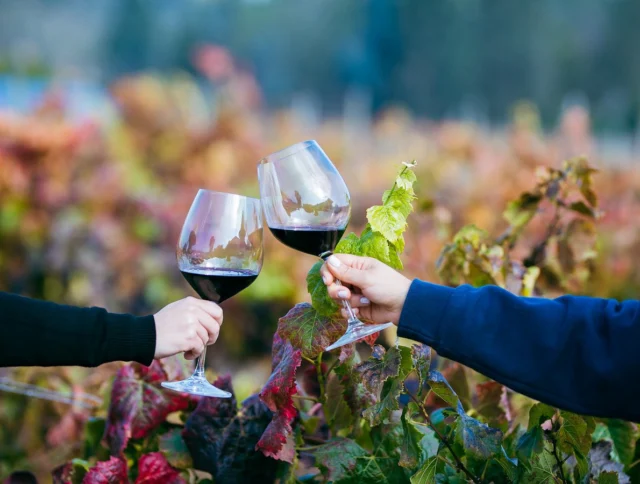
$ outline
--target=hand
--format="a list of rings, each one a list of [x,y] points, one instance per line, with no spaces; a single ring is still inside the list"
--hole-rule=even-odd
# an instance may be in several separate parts
[[[155,358],[162,358],[180,353],[185,353],[185,358],[189,360],[195,359],[203,352],[207,345],[211,345],[217,340],[223,319],[222,309],[215,303],[191,297],[187,297],[166,306],[154,315],[156,330],[156,341]]]
[[[411,282],[408,278],[376,259],[343,254],[336,254],[329,257],[321,269],[323,280],[327,286],[330,297],[338,301],[349,300],[355,312],[363,317],[376,323],[392,322],[397,325]],[[336,284],[336,279],[353,287],[351,288]],[[344,317],[349,316],[343,308],[342,313]]]

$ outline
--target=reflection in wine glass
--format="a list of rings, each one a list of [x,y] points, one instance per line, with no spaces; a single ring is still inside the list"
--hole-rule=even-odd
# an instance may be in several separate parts
[[[274,236],[284,244],[296,250],[326,259],[331,254],[344,232],[349,221],[351,208],[349,192],[340,174],[325,153],[315,141],[306,141],[286,148],[261,160],[258,169],[258,174],[262,206],[269,227]],[[331,350],[356,341],[389,327],[393,323],[377,324],[365,324],[356,317],[348,301],[342,301],[349,316],[347,332],[340,339],[326,349]]]
[[[261,270],[263,256],[261,210],[259,200],[238,195],[208,191],[200,189],[196,196],[184,223],[176,251],[178,265],[181,273],[201,298],[220,303],[240,292],[254,282]],[[204,396],[228,398],[232,395],[212,385],[206,380],[204,370],[206,348],[197,361],[194,374],[186,380],[175,382],[163,382],[162,386],[172,390]]]

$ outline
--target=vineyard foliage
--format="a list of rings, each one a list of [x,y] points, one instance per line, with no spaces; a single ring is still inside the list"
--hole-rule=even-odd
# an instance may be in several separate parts
[[[107,418],[91,420],[86,427],[84,455],[54,470],[55,483],[132,482],[179,482],[382,483],[600,483],[628,482],[638,460],[636,425],[626,422],[581,416],[534,402],[460,365],[437,356],[429,347],[402,339],[386,346],[375,344],[375,338],[328,353],[322,350],[344,332],[346,325],[321,282],[318,262],[308,271],[307,286],[312,302],[297,304],[279,320],[272,346],[272,373],[260,391],[239,403],[234,399],[203,399],[162,391],[159,382],[185,376],[189,371],[179,358],[155,362],[148,368],[134,363],[121,367],[113,382]],[[540,169],[530,189],[508,204],[503,214],[507,229],[494,237],[473,225],[462,228],[443,249],[437,266],[444,284],[498,285],[523,297],[579,289],[590,279],[596,256],[596,222],[600,213],[592,179],[595,172],[582,157],[565,162],[559,169]],[[335,252],[372,256],[400,270],[408,217],[416,201],[414,163],[404,163],[381,203],[366,210],[366,224],[360,235],[351,232],[341,240]],[[523,234],[534,220],[549,217],[541,239],[522,249]],[[214,384],[234,393],[231,377],[219,377]]]

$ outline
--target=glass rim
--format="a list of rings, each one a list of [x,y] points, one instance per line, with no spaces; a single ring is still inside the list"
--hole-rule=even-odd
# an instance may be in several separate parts
[[[262,158],[258,162],[259,166],[264,164],[273,163],[281,161],[314,145],[321,149],[319,145],[316,140],[305,140],[286,147],[268,155]]]
[[[205,193],[209,195],[219,195],[233,197],[242,198],[250,201],[260,203],[260,198],[252,197],[235,193],[224,192],[207,189],[203,188],[199,188],[196,196],[200,195],[200,193]]]

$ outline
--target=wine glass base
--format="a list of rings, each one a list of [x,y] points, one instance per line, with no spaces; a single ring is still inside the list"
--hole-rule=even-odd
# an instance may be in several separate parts
[[[192,376],[185,380],[174,382],[162,382],[161,385],[164,388],[179,392],[208,397],[227,398],[231,398],[232,394],[226,391],[220,389],[211,384],[203,377],[196,376]]]
[[[346,333],[334,343],[326,348],[325,351],[329,351],[360,340],[365,337],[383,330],[394,325],[391,322],[382,324],[366,324],[359,322],[349,326]]]

